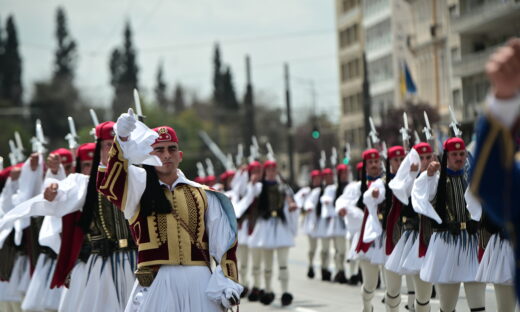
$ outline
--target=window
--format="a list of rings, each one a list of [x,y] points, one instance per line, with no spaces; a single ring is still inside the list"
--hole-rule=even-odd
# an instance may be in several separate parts
[[[346,12],[360,5],[360,0],[343,0],[342,3],[342,12]]]
[[[359,28],[358,24],[355,24],[351,26],[344,29],[340,31],[339,36],[339,42],[340,48],[342,48],[353,45],[354,44],[359,41]]]

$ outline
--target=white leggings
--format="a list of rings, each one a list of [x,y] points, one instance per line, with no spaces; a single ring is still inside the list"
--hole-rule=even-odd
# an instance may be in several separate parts
[[[456,305],[459,298],[460,286],[461,283],[455,283],[453,284],[437,284],[436,286],[438,290],[440,302],[440,307],[443,312],[451,312],[455,310]],[[467,301],[469,308],[473,311],[486,311],[482,308],[485,308],[485,291],[486,283],[468,282],[469,283],[464,283],[464,287]]]
[[[279,275],[278,279],[280,280],[282,292],[284,293],[288,292],[289,273],[288,268],[288,259],[289,247],[282,247],[284,248],[270,249],[263,249],[264,265],[265,265],[264,272],[265,286],[265,290],[267,293],[272,292],[272,274],[273,266],[274,252],[276,251],[277,255],[277,259],[279,268]]]

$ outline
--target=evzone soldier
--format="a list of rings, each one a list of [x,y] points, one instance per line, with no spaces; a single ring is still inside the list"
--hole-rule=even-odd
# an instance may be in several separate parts
[[[481,233],[481,246],[485,248],[477,274],[477,281],[494,284],[498,311],[514,311],[517,303],[514,290],[515,276],[516,270],[516,296],[520,296],[520,270],[518,240],[518,232],[519,216],[517,203],[519,184],[519,172],[518,151],[515,159],[515,154],[513,130],[518,122],[520,106],[520,39],[516,38],[509,41],[505,46],[498,49],[490,58],[486,66],[486,72],[490,80],[491,88],[486,113],[478,122],[476,131],[477,135],[475,162],[472,167],[471,191],[482,201],[483,210]],[[516,258],[511,242],[516,240]]]
[[[363,220],[361,225],[358,239],[355,248],[355,259],[359,260],[363,278],[362,289],[363,311],[367,312],[371,312],[373,308],[372,302],[379,279],[379,266],[383,264],[385,260],[384,245],[384,238],[382,225],[385,196],[385,185],[381,177],[381,161],[379,152],[375,149],[368,149],[361,154],[363,159],[362,178],[359,188],[351,188],[347,187],[346,192],[349,191],[349,198],[357,198],[355,205],[358,207],[364,207]],[[347,208],[345,208],[347,217],[350,213],[349,208],[353,205],[352,201],[348,201]],[[344,215],[343,211],[338,214]]]
[[[392,180],[388,184],[393,193],[392,206],[387,219],[387,233],[386,250],[388,258],[385,264],[386,274],[387,292],[391,298],[400,294],[401,282],[401,276],[407,276],[407,287],[414,289],[415,301],[415,311],[420,312],[430,311],[430,299],[432,292],[432,284],[420,279],[419,273],[424,257],[419,257],[419,229],[420,221],[419,216],[413,209],[410,197],[413,185],[420,172],[424,172],[433,158],[433,151],[429,143],[417,143],[404,159]],[[414,297],[409,294],[408,307],[414,307],[414,302],[409,299]]]
[[[315,170],[311,172],[313,181],[313,187],[304,204],[304,209],[305,213],[303,223],[304,232],[309,236],[309,254],[308,256],[311,263],[309,267],[307,275],[309,278],[313,278],[315,273],[312,265],[315,253],[316,253],[318,240],[320,241],[321,249],[320,255],[321,273],[321,281],[331,281],[331,274],[328,267],[329,257],[330,240],[326,237],[327,221],[322,215],[323,206],[321,200],[320,200],[324,193],[325,188],[324,183],[324,178],[323,174],[325,170]]]
[[[272,281],[273,259],[276,250],[279,272],[279,278],[282,291],[281,302],[284,307],[292,303],[293,297],[289,290],[289,282],[288,259],[289,248],[294,246],[294,238],[297,232],[298,214],[297,206],[293,198],[292,190],[279,179],[277,168],[277,163],[273,160],[268,160],[263,163],[264,173],[261,185],[261,190],[258,200],[258,218],[256,221],[255,227],[249,241],[249,247],[252,249],[261,249],[264,266],[264,274],[265,288],[263,292],[260,296],[260,301],[266,305],[270,304],[276,298],[272,289]]]
[[[62,239],[51,287],[60,287],[68,284],[68,289],[64,294],[60,304],[59,311],[84,311],[103,310],[122,311],[126,306],[135,277],[133,271],[136,260],[135,249],[128,225],[123,214],[113,207],[106,197],[96,190],[96,178],[101,163],[107,162],[114,138],[114,122],[108,121],[95,126],[96,141],[95,148],[92,154],[92,145],[78,150],[77,173],[69,175],[66,179],[49,185],[43,193],[44,203],[34,203],[46,208],[47,214],[62,218]]]
[[[321,246],[321,265],[322,281],[332,281],[332,275],[329,269],[330,263],[330,255],[331,243],[333,239],[332,234],[334,234],[328,230],[331,228],[332,218],[335,214],[333,208],[334,200],[332,199],[335,193],[336,187],[334,180],[334,174],[332,168],[324,168],[321,172],[323,183],[323,192],[319,198],[319,201],[316,207],[318,220],[316,227],[316,235],[320,238]]]
[[[238,246],[237,253],[240,277],[240,281],[244,288],[241,297],[248,296],[249,301],[259,301],[261,292],[260,286],[261,284],[261,264],[262,254],[260,249],[252,249],[249,247],[251,236],[254,230],[258,214],[258,198],[261,192],[261,179],[263,172],[263,168],[261,163],[257,161],[251,161],[244,170],[236,175],[238,181],[235,180],[233,197],[241,199],[234,205],[236,214],[238,221]],[[251,268],[253,279],[253,284],[251,289],[249,289],[249,265],[251,259]],[[243,185],[245,181],[245,188]]]
[[[459,296],[460,284],[464,283],[467,302],[471,311],[485,311],[485,284],[475,281],[479,265],[479,222],[478,207],[473,206],[465,200],[464,194],[468,185],[464,176],[464,167],[467,155],[463,139],[455,137],[446,140],[443,145],[444,152],[441,163],[433,160],[415,182],[412,191],[412,206],[416,212],[429,218],[428,222],[433,232],[428,238],[427,226],[421,228],[422,237],[420,243],[428,246],[420,271],[420,278],[425,281],[436,285],[440,299],[440,310],[447,312],[454,311]],[[424,253],[424,247],[419,247],[420,254]]]
[[[302,188],[296,193],[294,198],[296,203],[301,210],[303,215],[302,223],[303,233],[307,236],[309,244],[308,259],[308,266],[307,277],[311,279],[315,277],[314,266],[314,260],[317,248],[317,242],[318,240],[315,234],[317,218],[315,207],[315,203],[317,203],[323,191],[321,174],[320,170],[312,170],[310,173],[310,186],[304,187]]]
[[[363,210],[357,206],[359,196],[361,181],[359,180],[350,183],[345,187],[341,195],[335,200],[335,209],[338,216],[344,218],[347,230],[346,238],[348,247],[346,257],[348,265],[348,272],[347,280],[349,285],[357,285],[361,280],[361,275],[359,271],[359,262],[355,250],[358,242],[361,229],[361,225],[363,220]],[[363,162],[359,162],[356,166],[357,176],[361,177],[362,174]]]
[[[143,123],[138,122],[131,109],[119,117],[115,128],[116,138],[105,168],[101,169],[98,176],[98,189],[118,207],[129,222],[131,231],[138,248],[136,281],[125,311],[222,311],[238,304],[243,288],[238,282],[238,273],[236,259],[237,233],[236,217],[229,197],[187,179],[178,167],[183,159],[176,133],[171,127],[163,126],[150,130]],[[215,269],[211,270],[210,257],[214,259],[217,265]],[[133,164],[144,164],[140,168]]]
[[[326,186],[324,193],[320,200],[322,203],[322,208],[325,212],[328,219],[327,236],[332,240],[334,247],[334,260],[336,271],[333,281],[343,284],[347,283],[347,279],[345,275],[345,267],[344,265],[347,245],[346,240],[347,230],[344,218],[336,213],[335,204],[336,200],[343,192],[348,183],[348,167],[344,164],[340,164],[336,166],[336,172],[337,182]],[[327,178],[328,181],[331,178]]]

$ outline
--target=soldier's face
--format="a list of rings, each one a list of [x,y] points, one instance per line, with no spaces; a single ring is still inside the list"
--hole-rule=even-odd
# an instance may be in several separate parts
[[[109,152],[113,144],[113,140],[102,140],[100,144],[101,144],[100,154],[101,162],[102,164],[107,165],[109,156]]]
[[[326,185],[330,185],[334,183],[334,178],[332,174],[326,174],[324,177],[324,178]]]
[[[274,166],[269,166],[264,169],[265,171],[265,179],[268,181],[274,181],[276,180],[277,172],[277,168]]]
[[[182,160],[182,153],[179,149],[178,142],[160,142],[152,145],[153,151],[149,154],[159,157],[163,165],[154,167],[158,173],[166,174],[170,174],[176,171],[179,165]]]
[[[348,180],[348,170],[341,170],[340,172],[339,170],[338,177],[340,182],[347,182]]]
[[[81,173],[85,175],[90,175],[91,170],[92,166],[92,160],[87,160],[89,161],[81,161],[80,163],[81,169]]]
[[[433,159],[433,154],[431,153],[426,154],[420,155],[421,165],[420,171],[422,172],[427,169],[429,164],[430,164]]]
[[[313,187],[317,187],[321,185],[321,176],[317,175],[317,176],[312,177],[312,185]]]
[[[381,167],[381,163],[380,159],[370,159],[366,161],[366,172],[369,176],[376,177],[380,175]]]
[[[62,165],[64,169],[64,170],[67,177],[72,171],[72,163],[62,163]]]
[[[391,159],[390,160],[391,173],[393,173],[395,174],[398,170],[404,158],[405,157],[399,156]]]
[[[464,167],[466,159],[466,152],[465,150],[461,150],[459,151],[452,151],[448,152],[447,165],[448,168],[455,171],[462,170]]]

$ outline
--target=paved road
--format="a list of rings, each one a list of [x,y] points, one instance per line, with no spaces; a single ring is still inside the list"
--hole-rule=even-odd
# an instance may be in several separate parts
[[[362,305],[359,285],[355,287],[316,280],[311,280],[306,277],[307,266],[306,255],[308,247],[306,237],[300,235],[296,240],[296,247],[292,248],[290,252],[289,271],[290,269],[290,290],[294,296],[294,300],[292,305],[285,308],[281,307],[280,298],[281,294],[276,270],[273,275],[273,284],[276,296],[275,301],[269,306],[265,306],[257,302],[255,303],[249,302],[244,298],[240,307],[240,311],[278,311],[283,310],[303,312],[362,311]],[[487,311],[496,311],[496,302],[492,286],[488,285],[486,291],[486,305]],[[378,289],[373,301],[374,305],[374,312],[385,311],[385,306],[381,301],[384,296],[384,289]],[[457,311],[469,311],[465,299],[464,289],[461,289],[459,301],[457,305]],[[405,279],[403,279],[403,283],[401,311],[406,311],[405,306],[407,302]],[[438,299],[431,299],[432,311],[439,311],[439,303]],[[319,252],[316,256],[319,264]]]

